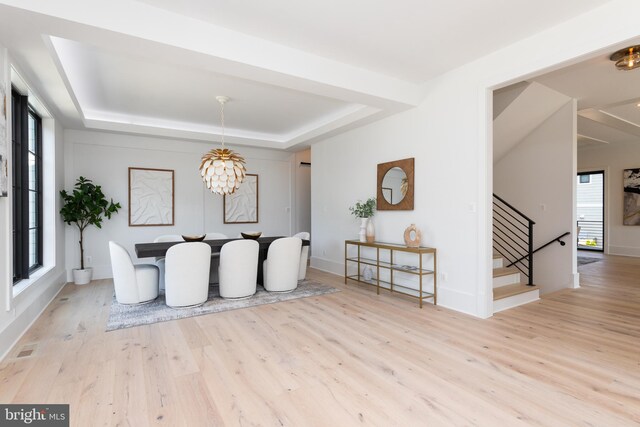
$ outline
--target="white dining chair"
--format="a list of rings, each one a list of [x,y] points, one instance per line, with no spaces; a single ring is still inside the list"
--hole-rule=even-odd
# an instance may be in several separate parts
[[[259,251],[259,242],[252,240],[237,240],[223,244],[220,254],[220,264],[218,270],[219,274],[219,290],[221,298],[227,298],[234,299],[251,297],[256,291]]]
[[[274,241],[269,245],[267,256],[263,263],[263,285],[266,290],[272,292],[290,292],[297,289],[302,240],[297,237],[290,237],[288,238],[281,238]]]
[[[211,248],[208,244],[200,242],[191,242],[173,246],[169,248],[166,255],[165,278],[165,296],[167,305],[174,308],[185,307],[200,305],[206,302],[208,297]]]
[[[110,240],[109,247],[112,267],[114,287],[117,301],[121,304],[139,304],[153,301],[158,295],[158,286],[159,272],[157,266],[150,264],[142,264],[134,265],[128,252],[124,247]]]
[[[165,257],[156,257],[155,260],[157,266],[159,270],[159,290],[164,292],[165,286]],[[162,235],[154,238],[154,243],[163,242],[183,242],[184,240],[181,235]]]
[[[220,252],[211,252],[211,262],[210,277],[209,279],[210,283],[219,283],[218,271]],[[214,232],[210,232],[205,234],[205,241],[207,240],[228,239],[228,236],[222,233]]]
[[[309,246],[302,246],[301,251],[300,259],[299,268],[298,280],[304,280],[306,276],[308,262]],[[297,237],[303,240],[310,240],[310,232],[300,232],[291,237]]]

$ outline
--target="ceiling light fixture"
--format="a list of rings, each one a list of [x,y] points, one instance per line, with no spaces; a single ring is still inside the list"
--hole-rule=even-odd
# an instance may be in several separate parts
[[[214,193],[227,195],[233,193],[240,185],[244,179],[246,174],[245,161],[243,157],[231,150],[225,148],[225,140],[224,105],[230,99],[224,95],[215,97],[220,104],[220,109],[222,133],[222,149],[214,149],[203,155],[200,167],[200,174],[207,187]]]
[[[635,45],[620,50],[614,53],[610,57],[610,61],[615,61],[615,65],[618,70],[632,70],[640,67],[640,45]]]

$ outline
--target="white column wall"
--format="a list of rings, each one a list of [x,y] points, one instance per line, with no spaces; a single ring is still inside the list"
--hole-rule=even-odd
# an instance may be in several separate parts
[[[0,198],[0,360],[1,360],[60,290],[65,282],[66,276],[64,268],[64,233],[63,224],[57,213],[61,207],[58,192],[63,187],[64,159],[63,128],[57,120],[50,118],[43,118],[43,202],[44,206],[43,219],[43,247],[44,256],[43,267],[36,271],[29,280],[25,280],[14,286],[12,278],[13,260],[12,230],[13,226],[12,211],[11,176],[13,168],[12,162],[8,161],[9,171],[9,197]],[[12,59],[0,44],[0,78],[7,90],[8,124],[6,136],[8,141],[8,159],[11,159],[11,96],[10,67]]]

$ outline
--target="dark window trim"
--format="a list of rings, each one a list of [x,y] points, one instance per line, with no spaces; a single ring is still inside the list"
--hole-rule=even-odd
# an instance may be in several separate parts
[[[13,280],[14,284],[21,280],[29,278],[30,273],[41,267],[43,258],[43,233],[42,154],[42,121],[40,117],[29,105],[27,96],[22,95],[12,87],[12,116],[13,188],[13,255],[14,259],[13,268]],[[36,207],[37,211],[36,226],[38,230],[37,237],[37,258],[35,264],[29,266],[29,192],[29,170],[28,166],[29,156],[29,130],[28,125],[30,114],[35,120],[36,144],[35,148],[36,166],[36,186],[37,200]]]

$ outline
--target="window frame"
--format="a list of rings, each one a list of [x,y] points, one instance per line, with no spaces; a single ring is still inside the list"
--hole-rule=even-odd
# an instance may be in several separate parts
[[[42,142],[42,117],[29,105],[28,97],[19,93],[16,89],[12,87],[12,129],[13,171],[13,255],[14,259],[13,268],[13,281],[14,285],[23,280],[29,278],[32,273],[43,266],[43,193]],[[35,160],[35,188],[30,188],[29,175],[29,157],[31,153]],[[30,231],[36,229],[36,247],[35,262],[31,263],[30,256]],[[36,193],[35,214],[35,224],[32,228],[30,221],[30,206],[29,199],[30,193]],[[29,121],[31,117],[34,121],[34,152],[29,149]]]

